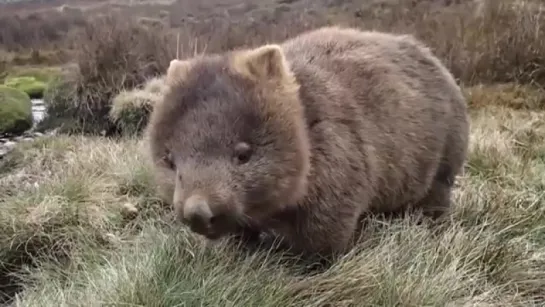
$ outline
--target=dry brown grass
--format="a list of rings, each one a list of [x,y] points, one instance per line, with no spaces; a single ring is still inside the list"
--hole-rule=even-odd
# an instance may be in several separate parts
[[[36,13],[9,14],[3,11],[0,15],[0,45],[4,50],[18,52],[23,52],[29,49],[41,50],[39,49],[52,50],[66,48],[64,42],[69,34],[82,27],[85,23],[85,18],[81,13],[73,12],[67,14],[54,10],[44,12]]]
[[[463,83],[520,82],[544,82],[545,76],[544,67],[545,43],[542,39],[545,10],[535,0],[477,1],[466,1],[448,6],[440,5],[438,1],[416,1],[409,0],[375,1],[363,3],[356,1],[341,1],[335,5],[326,5],[327,1],[313,1],[302,0],[286,2],[249,0],[242,4],[229,0],[212,0],[195,3],[185,0],[178,0],[171,4],[150,3],[128,6],[118,6],[117,19],[135,19],[154,26],[167,23],[167,27],[156,28],[155,32],[175,31],[181,34],[184,56],[192,55],[194,51],[219,52],[245,45],[256,45],[267,41],[280,40],[315,27],[330,24],[344,24],[364,28],[414,34],[431,46]],[[6,46],[39,47],[63,37],[69,30],[84,34],[71,36],[65,46],[77,49],[90,44],[88,34],[89,28],[96,28],[98,24],[84,27],[98,13],[112,12],[112,6],[102,5],[99,9],[87,11],[83,15],[72,10],[61,12],[54,10],[37,13],[27,13],[24,17],[6,16],[0,17],[0,44]],[[16,39],[30,42],[15,42]],[[120,60],[126,55],[119,54]],[[78,39],[71,43],[73,37]],[[37,38],[41,39],[32,44]]]
[[[545,88],[525,84],[509,83],[500,83],[498,84],[482,85],[482,84],[471,87],[465,89],[466,96],[469,104],[472,109],[477,109],[493,105],[506,107],[514,109],[539,110],[545,110]]]

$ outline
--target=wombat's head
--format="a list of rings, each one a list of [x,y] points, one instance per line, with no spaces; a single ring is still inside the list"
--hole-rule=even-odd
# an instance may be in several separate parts
[[[151,115],[147,131],[152,155],[156,166],[170,170],[175,187],[173,195],[173,204],[178,217],[194,231],[212,239],[220,237],[245,225],[259,226],[266,222],[267,218],[288,206],[294,206],[306,193],[310,154],[303,107],[299,99],[299,87],[284,57],[282,49],[276,45],[266,45],[255,49],[234,51],[223,55],[209,55],[186,60],[172,60],[165,79],[169,89],[164,98],[154,109]]]

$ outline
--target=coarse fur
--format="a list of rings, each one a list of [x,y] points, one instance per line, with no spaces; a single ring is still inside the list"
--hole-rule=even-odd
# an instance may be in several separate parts
[[[427,47],[410,35],[399,35],[337,27],[325,27],[304,33],[280,43],[173,61],[167,73],[168,93],[152,113],[148,127],[151,154],[165,182],[171,179],[173,190],[168,196],[182,220],[186,200],[192,195],[202,195],[217,218],[213,227],[200,233],[212,239],[234,232],[272,231],[298,252],[327,254],[346,251],[350,246],[360,217],[365,213],[393,213],[420,208],[426,216],[439,217],[449,211],[451,190],[456,176],[462,171],[468,149],[469,123],[464,96],[450,73]]]

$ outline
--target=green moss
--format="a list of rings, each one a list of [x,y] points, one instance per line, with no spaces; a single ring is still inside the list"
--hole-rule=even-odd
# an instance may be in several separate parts
[[[57,67],[15,67],[9,70],[3,79],[6,86],[13,87],[25,92],[32,98],[41,98],[49,83],[61,74],[61,69]]]
[[[33,122],[31,101],[29,95],[24,92],[17,89],[1,85],[0,86],[0,133],[10,133],[15,134],[23,132],[32,127]]]
[[[6,79],[4,84],[9,87],[15,88],[28,94],[32,98],[37,98],[42,97],[44,92],[46,88],[46,83],[43,82],[36,79],[35,77],[26,76],[24,77],[9,77]]]
[[[41,82],[48,83],[58,76],[62,73],[62,69],[59,67],[38,67],[20,66],[16,66],[7,71],[7,77],[33,77]]]

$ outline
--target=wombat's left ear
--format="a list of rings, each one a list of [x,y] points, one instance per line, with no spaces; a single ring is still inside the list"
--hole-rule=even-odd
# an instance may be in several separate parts
[[[190,68],[190,64],[188,60],[184,60],[172,59],[166,73],[165,79],[165,83],[169,86],[171,86],[179,82],[184,80],[188,73]]]
[[[269,44],[253,49],[237,53],[234,57],[233,66],[238,72],[257,81],[261,81],[274,79],[278,80],[288,77],[290,73],[289,67],[286,61],[282,48],[276,44]]]

